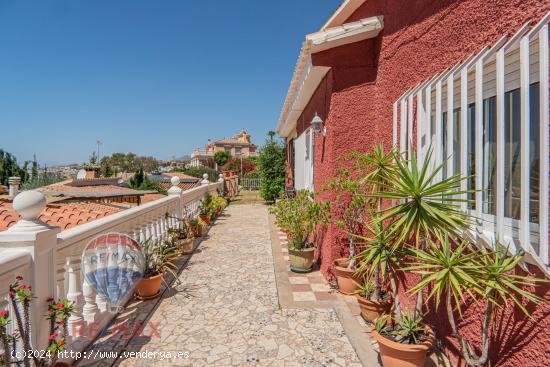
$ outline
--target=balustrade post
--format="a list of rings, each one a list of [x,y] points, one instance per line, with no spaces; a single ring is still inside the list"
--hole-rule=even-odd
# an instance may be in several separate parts
[[[89,323],[96,321],[99,310],[96,300],[97,295],[93,287],[91,287],[85,278],[83,281],[82,291],[84,300],[84,305],[82,311],[83,317],[85,321]],[[82,265],[86,268],[86,264],[86,263]]]
[[[31,286],[35,298],[31,303],[30,315],[31,331],[31,342],[34,349],[43,349],[47,346],[49,326],[44,316],[47,312],[47,298],[56,296],[57,281],[56,272],[56,252],[58,227],[50,227],[37,218],[46,206],[46,200],[43,194],[34,190],[19,193],[13,200],[13,208],[23,218],[7,230],[0,233],[0,257],[4,251],[12,251],[16,249],[28,252],[31,256],[32,261],[31,266],[30,279],[25,279]]]
[[[182,218],[182,206],[181,201],[182,189],[178,186],[180,182],[180,178],[176,176],[171,178],[171,183],[172,185],[168,191],[168,195],[173,197],[177,197],[178,199],[176,203],[175,211],[175,215],[172,215],[173,219],[172,217],[173,228],[179,228],[180,222],[179,220]]]
[[[211,182],[208,179],[208,175],[209,174],[205,173],[203,175],[203,180],[201,182],[202,185],[207,185]]]
[[[71,262],[71,258],[67,256],[66,265],[67,271],[66,276],[68,280],[67,299],[74,303],[74,311],[68,319],[69,332],[72,336],[76,336],[76,328],[83,325],[84,319],[82,313],[83,302],[82,283],[80,277],[80,269],[78,265]]]

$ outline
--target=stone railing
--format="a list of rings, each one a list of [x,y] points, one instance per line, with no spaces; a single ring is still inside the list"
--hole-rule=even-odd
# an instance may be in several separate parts
[[[220,178],[218,182],[212,184],[205,176],[200,186],[183,192],[178,186],[180,179],[173,176],[167,197],[119,212],[103,218],[63,231],[56,227],[51,227],[37,219],[46,205],[46,200],[42,193],[33,190],[20,193],[14,199],[13,206],[22,219],[7,230],[0,233],[0,308],[7,308],[8,286],[19,275],[24,277],[26,283],[32,285],[35,298],[32,303],[31,316],[32,344],[34,349],[44,349],[48,339],[48,322],[44,316],[47,312],[47,297],[66,298],[75,303],[75,311],[69,319],[69,329],[71,336],[67,346],[73,350],[81,350],[89,344],[94,336],[89,334],[92,324],[96,335],[115,316],[107,311],[107,302],[90,287],[81,275],[81,258],[83,250],[88,242],[100,235],[113,232],[127,234],[139,242],[149,238],[162,240],[167,237],[169,229],[179,225],[178,218],[198,215],[201,200],[206,194],[215,192],[228,196],[234,195],[233,189],[235,183],[228,182],[237,180]],[[225,186],[231,186],[231,190],[227,191]]]

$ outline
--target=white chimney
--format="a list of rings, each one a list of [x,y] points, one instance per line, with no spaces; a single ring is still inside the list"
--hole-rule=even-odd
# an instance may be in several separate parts
[[[9,188],[8,198],[12,201],[19,192],[19,186],[21,181],[21,177],[9,177],[8,180]]]

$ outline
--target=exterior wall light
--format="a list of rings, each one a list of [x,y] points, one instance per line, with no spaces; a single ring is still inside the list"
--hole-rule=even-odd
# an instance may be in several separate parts
[[[311,122],[311,126],[315,134],[321,133],[325,138],[326,134],[326,127],[324,127],[324,123],[322,119],[316,113],[314,117]]]

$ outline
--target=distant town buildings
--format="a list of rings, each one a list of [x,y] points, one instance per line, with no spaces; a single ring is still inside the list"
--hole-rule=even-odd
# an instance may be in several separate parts
[[[251,137],[244,128],[241,132],[230,138],[224,138],[220,140],[213,141],[209,139],[204,150],[197,149],[192,152],[190,161],[187,166],[190,167],[202,167],[202,166],[214,168],[215,164],[213,158],[215,153],[219,151],[225,151],[229,153],[234,157],[241,157],[245,158],[257,155],[257,146],[251,142]]]

